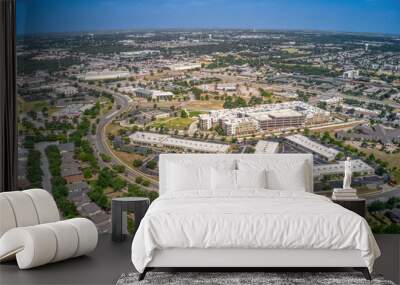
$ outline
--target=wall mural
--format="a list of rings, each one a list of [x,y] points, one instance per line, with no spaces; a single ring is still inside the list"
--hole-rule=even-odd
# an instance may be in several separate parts
[[[238,25],[219,26],[210,11],[210,23],[201,25],[208,17],[195,14],[193,19],[187,18],[185,9],[206,9],[201,2],[197,8],[194,3],[182,4],[182,11],[173,16],[169,14],[178,1],[160,5],[160,13],[151,8],[157,1],[147,3],[124,1],[61,1],[57,4],[46,1],[26,1],[18,0],[18,35],[19,169],[19,188],[24,189],[35,187],[50,189],[64,217],[87,216],[95,222],[100,232],[110,232],[110,199],[119,196],[144,196],[154,200],[158,195],[158,158],[160,153],[312,153],[314,157],[314,192],[331,197],[334,188],[355,188],[347,194],[367,199],[367,219],[374,233],[400,233],[400,117],[398,111],[400,107],[400,49],[398,36],[386,34],[337,33],[305,30],[268,30],[255,28],[257,21],[241,25],[242,19],[238,18]],[[215,12],[222,8],[217,2]]]

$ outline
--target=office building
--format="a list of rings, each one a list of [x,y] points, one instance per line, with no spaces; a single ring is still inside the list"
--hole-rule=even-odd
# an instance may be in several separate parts
[[[294,135],[293,135],[285,137],[286,140],[299,146],[327,160],[327,161],[331,161],[334,160],[339,151],[335,149],[327,147],[308,138],[302,135],[298,134]]]

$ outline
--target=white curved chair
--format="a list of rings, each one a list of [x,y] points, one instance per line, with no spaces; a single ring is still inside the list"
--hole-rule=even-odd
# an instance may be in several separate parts
[[[16,258],[18,265],[20,269],[26,269],[86,254],[95,249],[98,239],[98,233],[96,227],[90,220],[83,218],[77,218],[61,221],[56,204],[52,196],[47,191],[40,189],[31,189],[31,190],[8,192],[0,193],[0,262]]]

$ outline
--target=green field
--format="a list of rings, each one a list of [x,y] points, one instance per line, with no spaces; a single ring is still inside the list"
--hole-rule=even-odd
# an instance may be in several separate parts
[[[207,112],[195,110],[189,110],[188,113],[189,111],[189,116],[192,117],[197,117],[201,114],[205,114]]]
[[[48,108],[48,111],[50,115],[59,109],[55,107],[49,105],[47,101],[41,101],[27,102],[25,101],[21,98],[18,99],[19,107],[23,113],[27,113],[31,111],[36,111],[34,112],[43,111],[41,110],[45,107]]]
[[[170,129],[174,129],[183,130],[189,127],[192,122],[196,120],[192,118],[182,118],[178,117],[176,118],[167,118],[159,119],[151,123],[151,127],[160,128],[162,127]]]

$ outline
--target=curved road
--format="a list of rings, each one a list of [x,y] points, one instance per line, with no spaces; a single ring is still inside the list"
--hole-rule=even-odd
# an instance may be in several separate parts
[[[100,164],[106,165],[110,163],[105,163],[100,157],[100,153],[103,153],[107,155],[111,158],[111,164],[120,164],[125,165],[126,169],[124,178],[129,180],[130,182],[135,183],[135,178],[139,176],[144,177],[149,180],[152,184],[149,189],[158,191],[158,181],[151,176],[147,175],[147,174],[137,170],[132,167],[124,162],[118,157],[113,153],[110,147],[107,143],[106,129],[109,124],[118,116],[130,109],[130,99],[126,96],[102,87],[78,83],[82,86],[88,88],[98,91],[105,92],[112,94],[115,100],[113,107],[105,116],[101,117],[97,127],[96,135],[89,135],[88,137],[92,144],[95,145],[97,151],[96,154],[100,163]],[[117,106],[121,106],[119,110]]]

